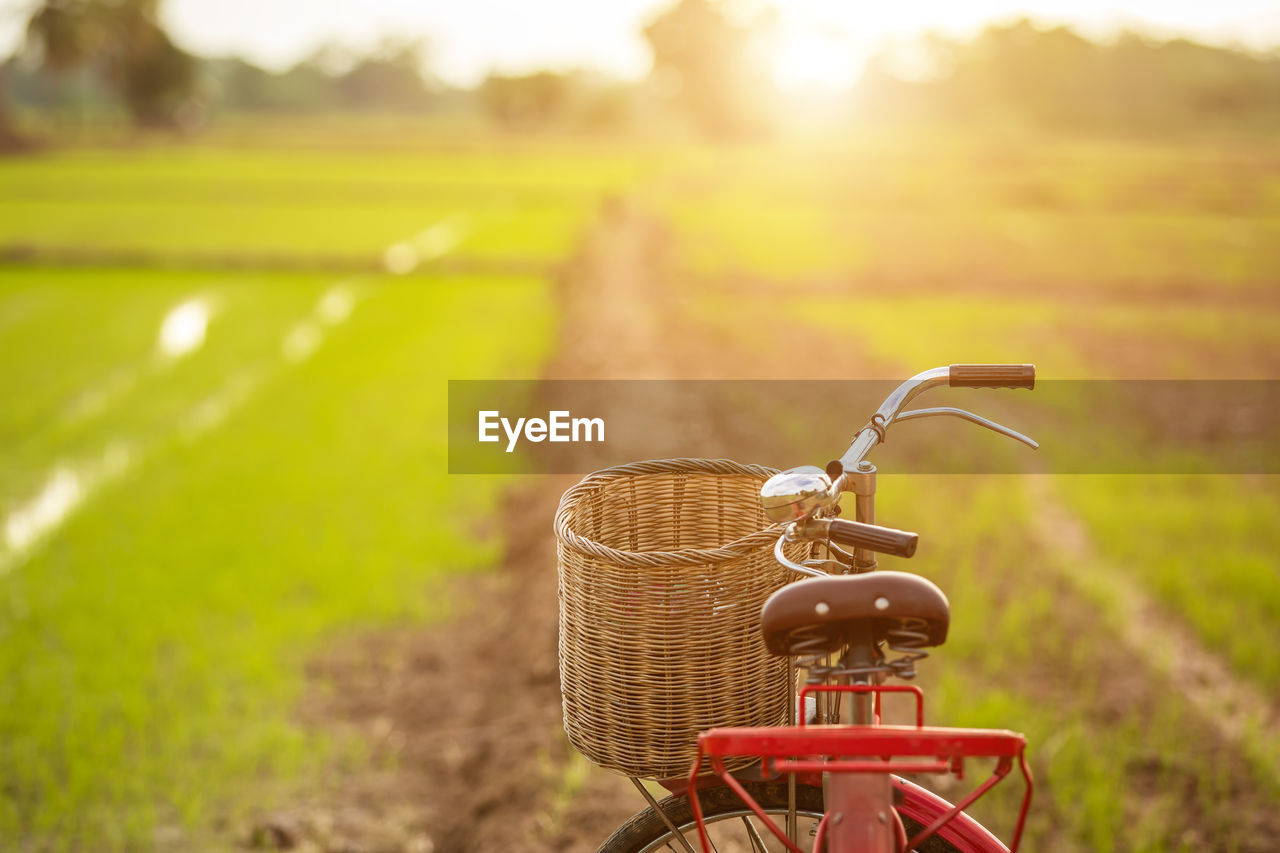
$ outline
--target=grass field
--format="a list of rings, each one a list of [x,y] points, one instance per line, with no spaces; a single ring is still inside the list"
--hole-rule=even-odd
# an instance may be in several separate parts
[[[253,801],[246,779],[298,778],[324,763],[329,748],[303,736],[290,719],[308,649],[343,628],[437,616],[448,610],[431,579],[484,565],[501,543],[474,533],[502,488],[492,477],[451,483],[445,472],[445,382],[452,377],[535,377],[556,332],[549,282],[542,277],[299,273],[11,266],[0,269],[0,351],[8,368],[0,382],[0,500],[7,522],[0,556],[0,749],[0,838],[59,849],[135,849],[166,828],[204,826]],[[567,253],[604,192],[626,172],[616,164],[564,171],[565,196],[522,205],[518,193],[538,190],[548,161],[498,155],[386,159],[352,156],[301,158],[277,152],[176,150],[147,154],[92,151],[0,162],[0,242],[64,249],[129,250],[160,262],[205,248],[229,257],[265,250],[286,254],[362,252],[376,265],[386,248],[450,215],[469,223],[455,250],[551,261]],[[180,306],[197,306],[199,334],[176,355],[158,345],[162,327]]]
[[[826,278],[855,279],[893,289],[999,288],[1032,294],[1047,289],[1100,290],[1121,295],[1155,294],[1196,285],[1234,292],[1270,289],[1280,271],[1274,247],[1280,237],[1280,164],[1266,139],[1225,145],[1156,145],[1149,142],[1082,142],[944,134],[931,137],[929,145],[870,134],[824,149],[819,156],[779,157],[767,150],[683,165],[651,192],[655,205],[680,228],[684,256],[692,269],[709,274],[753,275],[783,284]]]
[[[603,196],[629,184],[639,166],[634,158],[549,151],[530,154],[469,153],[435,156],[397,152],[375,156],[362,152],[232,150],[191,147],[159,149],[140,158],[128,150],[95,150],[51,157],[0,162],[0,246],[44,255],[126,253],[144,262],[180,264],[191,259],[266,260],[323,266],[336,260],[377,265],[390,245],[414,239],[432,226],[449,223],[449,236],[438,252],[548,264],[566,256]]]
[[[555,349],[559,318],[549,274],[503,275],[483,265],[505,260],[547,270],[571,256],[608,196],[630,194],[668,225],[684,319],[745,348],[779,323],[852,366],[836,375],[898,378],[932,365],[968,361],[1034,362],[1050,378],[1274,378],[1280,337],[1280,158],[1267,140],[1167,143],[867,136],[800,152],[674,146],[653,150],[558,140],[369,149],[225,136],[216,144],[73,150],[0,161],[0,254],[31,259],[0,266],[0,513],[0,847],[127,849],[233,822],[261,784],[296,784],[354,747],[301,729],[292,717],[309,655],[349,630],[439,618],[450,607],[439,580],[492,563],[501,543],[474,535],[505,487],[498,478],[445,475],[445,380],[537,377]],[[923,666],[936,722],[1026,729],[1040,785],[1029,845],[1038,850],[1248,849],[1248,815],[1274,807],[1280,752],[1270,731],[1225,736],[1166,671],[1126,642],[1120,580],[1274,711],[1280,691],[1280,575],[1276,570],[1280,506],[1274,478],[1234,476],[1055,476],[1044,495],[1016,477],[901,477],[884,476],[879,520],[923,533],[918,569],[949,591],[956,616],[950,643]],[[1079,521],[1100,567],[1090,574],[1034,529],[1050,500]],[[412,249],[405,276],[383,272],[395,245]],[[431,272],[438,258],[476,263],[471,274]],[[1008,821],[1007,798],[982,815]]]
[[[103,844],[130,847],[155,824],[198,821],[248,773],[296,773],[314,757],[287,719],[307,644],[345,625],[438,615],[447,605],[431,594],[430,577],[482,565],[497,545],[452,533],[491,509],[498,483],[448,484],[444,470],[444,381],[459,374],[520,373],[546,353],[553,327],[547,288],[541,280],[406,278],[364,282],[353,314],[302,364],[283,358],[280,343],[325,291],[323,283],[258,276],[219,283],[227,301],[209,331],[209,346],[159,375],[147,371],[109,407],[60,434],[6,449],[5,469],[25,497],[35,476],[77,478],[64,524],[50,526],[4,577],[4,678],[0,730],[8,793],[0,822],[6,834],[58,839],[75,846]],[[185,278],[138,271],[111,285],[121,301],[98,314],[99,319],[153,297],[177,302],[192,292]],[[67,297],[105,284],[96,271],[44,274]],[[485,324],[505,331],[506,345],[481,344],[473,321],[476,299],[490,304]],[[76,342],[86,351],[122,349],[117,365],[130,363],[120,343],[87,334]],[[120,472],[94,469],[95,456],[124,447]],[[5,276],[4,298],[16,295],[13,279],[29,281],[35,272]],[[443,344],[460,360],[443,365],[436,355]],[[36,480],[33,491],[46,497],[58,492]],[[50,326],[45,341],[67,342]]]

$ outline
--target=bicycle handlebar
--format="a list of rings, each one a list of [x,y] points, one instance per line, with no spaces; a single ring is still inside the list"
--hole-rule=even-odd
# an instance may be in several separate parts
[[[979,387],[1033,389],[1035,380],[1035,365],[956,364],[924,371],[900,384],[884,401],[868,423],[857,435],[847,450],[838,460],[844,473],[836,484],[843,492],[847,477],[874,447],[883,441],[888,428],[898,417],[907,403],[926,390],[943,385],[954,387]]]
[[[916,552],[918,534],[858,521],[816,517],[817,512],[837,505],[843,491],[857,494],[859,518],[873,519],[874,475],[874,466],[861,464],[869,451],[885,440],[887,428],[899,419],[906,420],[937,416],[955,416],[980,425],[1036,448],[1038,444],[1023,434],[963,410],[947,407],[903,411],[908,402],[925,390],[943,385],[954,387],[1034,388],[1035,365],[999,365],[957,364],[924,371],[899,385],[884,401],[841,458],[829,464],[825,472],[808,465],[775,474],[761,489],[762,505],[767,516],[774,521],[792,521],[774,548],[779,563],[805,575],[825,574],[812,566],[796,563],[786,556],[783,545],[793,537],[855,547],[851,565],[857,571],[875,567],[868,551],[909,558]]]
[[[864,549],[887,555],[909,558],[915,554],[919,537],[917,533],[857,521],[838,519],[814,519],[805,524],[819,537],[824,537],[837,544]]]
[[[1030,364],[1012,365],[977,364],[952,364],[948,369],[948,383],[950,387],[984,387],[995,388],[1034,389],[1035,379],[1035,366]]]

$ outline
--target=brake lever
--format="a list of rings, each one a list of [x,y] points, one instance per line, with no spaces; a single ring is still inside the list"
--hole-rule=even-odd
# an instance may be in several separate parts
[[[1005,436],[1023,443],[1034,449],[1038,449],[1039,445],[1036,441],[1025,435],[1012,429],[968,411],[952,407],[936,407],[903,412],[897,415],[895,422],[935,416],[954,416],[985,427]]]
[[[783,566],[797,573],[812,577],[827,577],[829,573],[801,563],[796,563],[787,557],[783,548],[788,542],[797,541],[797,525],[793,523],[788,525],[775,543],[774,554],[776,560]]]

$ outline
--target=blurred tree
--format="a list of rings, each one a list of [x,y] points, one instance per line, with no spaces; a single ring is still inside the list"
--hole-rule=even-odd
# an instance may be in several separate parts
[[[339,106],[334,79],[312,60],[303,61],[283,72],[275,73],[259,67],[239,58],[233,57],[205,61],[205,72],[216,82],[217,100],[221,105],[236,110],[259,111],[302,112],[328,109],[335,109]]]
[[[430,90],[422,75],[425,47],[420,41],[405,41],[393,39],[386,41],[372,54],[359,58],[346,73],[336,79],[337,90],[348,106],[361,108],[416,109],[425,107],[430,102]]]
[[[196,81],[196,64],[192,56],[174,45],[157,21],[159,0],[41,0],[27,23],[27,44],[45,68],[58,74],[85,68],[105,79],[117,92],[136,124],[171,124],[178,118],[181,108],[192,100]]]
[[[520,76],[490,74],[476,91],[484,111],[506,131],[531,131],[545,129],[553,125],[595,131],[618,131],[631,126],[635,106],[635,86],[595,73],[577,70],[564,73],[546,71]]]
[[[968,109],[994,105],[1001,109],[1043,123],[1078,121],[1097,108],[1092,99],[1098,88],[1100,47],[1062,26],[1041,31],[1025,19],[1008,26],[987,28],[964,52],[951,78],[952,97]]]
[[[124,43],[127,47],[115,60],[115,76],[126,104],[135,121],[141,124],[161,125],[180,120],[183,108],[192,103],[196,80],[196,65],[191,56],[176,46],[155,22],[147,18],[137,18],[132,23]]]
[[[209,60],[205,63],[206,71],[215,82],[216,99],[222,103],[228,104],[240,109],[255,110],[269,109],[278,107],[271,96],[272,84],[277,75],[238,57],[228,57]]]
[[[490,74],[481,85],[478,91],[485,110],[507,130],[525,130],[541,128],[564,117],[569,101],[571,84],[566,75],[544,71],[524,76],[507,76]]]
[[[8,89],[8,83],[10,60],[0,64],[0,152],[20,150],[27,146],[27,141],[18,131],[13,120]]]
[[[636,87],[630,84],[614,82],[598,86],[586,92],[575,117],[577,122],[585,129],[597,131],[616,131],[629,129],[634,126],[637,108],[636,103]]]
[[[657,88],[665,92],[705,130],[716,136],[733,136],[762,131],[767,123],[768,106],[773,94],[762,67],[753,61],[753,45],[763,28],[760,18],[741,24],[731,21],[726,15],[722,4],[713,0],[680,0],[677,4],[659,15],[643,31],[654,55],[653,74]]]
[[[8,99],[0,94],[0,152],[11,152],[24,149],[27,145],[27,140],[17,131],[12,118],[12,111],[8,104]],[[1,80],[0,85],[4,85]]]
[[[203,69],[214,82],[219,105],[234,110],[295,112],[361,110],[372,109],[405,112],[417,112],[438,107],[445,96],[422,72],[424,48],[420,41],[386,40],[371,53],[360,55],[334,45],[326,45],[285,72],[271,72],[236,57],[205,60]]]
[[[1206,126],[1206,122],[1276,126],[1280,121],[1280,55],[1259,55],[1179,40],[1157,42],[1129,32],[1106,44],[1090,41],[1064,27],[1041,28],[1024,19],[1007,25],[989,27],[971,42],[948,41],[935,36],[920,44],[936,73],[914,81],[893,73],[891,56],[871,62],[858,88],[865,104],[882,113],[975,121],[1014,120],[1057,129],[1078,127],[1165,130]]]

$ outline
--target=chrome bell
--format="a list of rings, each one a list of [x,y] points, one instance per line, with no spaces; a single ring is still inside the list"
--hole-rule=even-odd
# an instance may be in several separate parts
[[[779,473],[771,477],[761,488],[761,505],[767,517],[774,522],[788,522],[804,518],[816,511],[835,505],[839,499],[831,480],[823,470],[815,466],[799,466]]]

